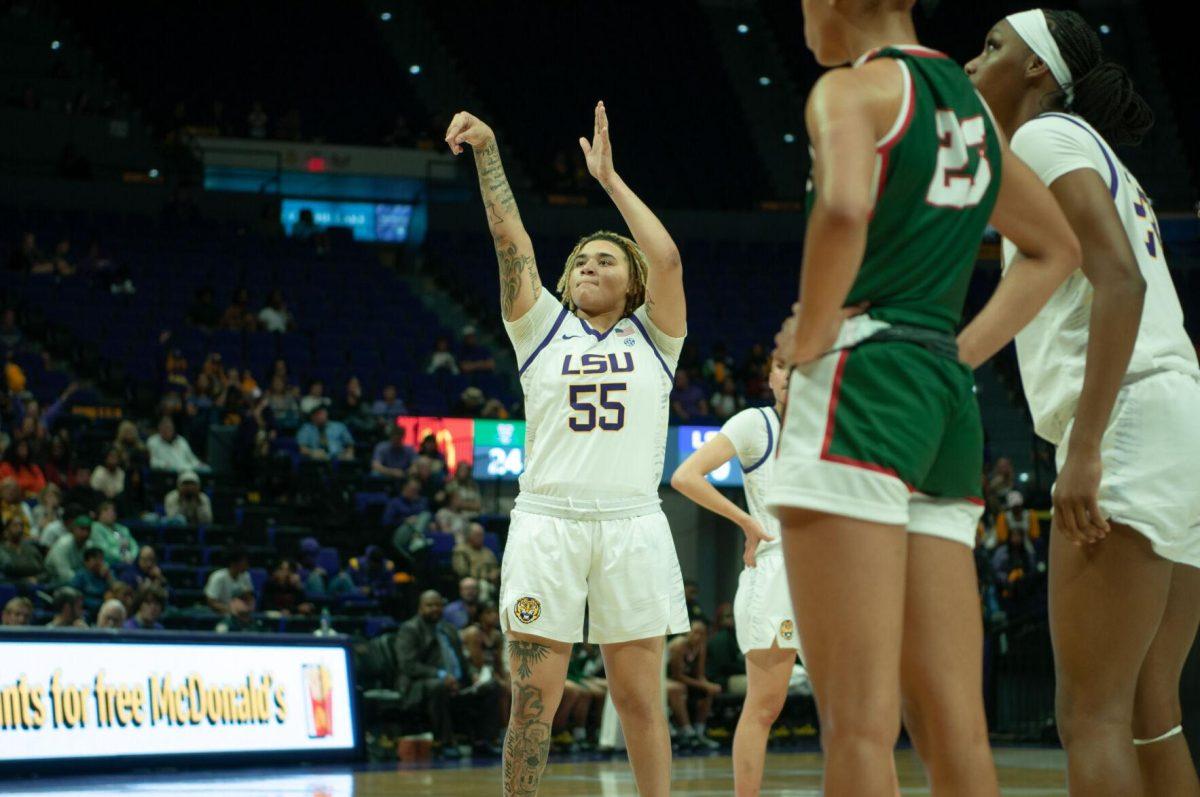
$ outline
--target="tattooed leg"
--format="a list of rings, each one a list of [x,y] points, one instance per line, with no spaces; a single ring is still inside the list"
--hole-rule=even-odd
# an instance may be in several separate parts
[[[536,794],[549,752],[552,722],[562,696],[571,645],[537,638],[522,637],[508,641],[512,685],[512,708],[504,746],[503,783],[505,797],[532,797]]]

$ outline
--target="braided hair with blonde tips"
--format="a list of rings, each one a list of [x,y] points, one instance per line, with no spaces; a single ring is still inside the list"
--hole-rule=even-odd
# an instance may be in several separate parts
[[[591,242],[599,240],[606,241],[615,245],[624,253],[629,269],[629,283],[626,294],[626,301],[622,317],[630,317],[638,307],[645,303],[648,267],[645,255],[639,246],[630,238],[608,230],[600,230],[584,236],[577,242],[566,260],[563,272],[557,284],[556,290],[560,295],[562,303],[574,314],[578,309],[570,294],[570,276],[574,268],[574,261],[584,246]]]

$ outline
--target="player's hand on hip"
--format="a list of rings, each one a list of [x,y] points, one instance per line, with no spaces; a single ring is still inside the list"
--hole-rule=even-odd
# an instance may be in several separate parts
[[[1062,531],[1073,544],[1082,545],[1098,542],[1106,537],[1110,528],[1099,507],[1098,500],[1102,471],[1102,462],[1098,451],[1092,452],[1070,449],[1067,460],[1059,474],[1053,490],[1054,525]]]
[[[480,147],[495,139],[494,133],[488,125],[478,118],[466,111],[461,111],[454,116],[449,125],[444,139],[453,154],[457,155],[462,153],[463,149],[462,144],[467,144],[474,148]]]
[[[798,365],[817,359],[825,354],[836,342],[842,323],[849,319],[866,313],[870,306],[867,301],[844,307],[839,311],[837,326],[828,330],[827,340],[823,340],[815,349],[811,346],[802,344],[797,338],[797,330],[800,317],[800,302],[792,304],[792,314],[785,321],[775,339],[777,356],[788,366]]]
[[[756,552],[758,545],[762,542],[768,542],[776,539],[767,534],[758,521],[751,516],[742,528],[746,538],[745,542],[743,560],[746,567],[756,567]]]
[[[594,121],[593,136],[590,144],[586,137],[580,137],[579,142],[584,154],[587,167],[590,174],[607,188],[609,182],[615,175],[606,109],[602,100],[596,104],[594,112]]]

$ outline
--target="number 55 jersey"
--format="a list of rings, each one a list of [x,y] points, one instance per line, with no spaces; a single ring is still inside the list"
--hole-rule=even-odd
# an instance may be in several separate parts
[[[685,339],[668,336],[654,325],[644,305],[602,334],[571,313],[544,288],[534,306],[519,320],[504,323],[517,355],[527,421],[525,470],[520,478],[520,505],[539,496],[579,502],[579,506],[629,508],[643,503],[657,508],[675,367]]]

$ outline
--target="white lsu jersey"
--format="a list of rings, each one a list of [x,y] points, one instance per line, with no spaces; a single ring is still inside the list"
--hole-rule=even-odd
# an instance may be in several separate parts
[[[1157,221],[1150,202],[1139,184],[1097,132],[1083,119],[1070,113],[1045,113],[1024,124],[1012,137],[1011,148],[1049,186],[1061,176],[1086,167],[1098,172],[1108,188],[1146,284],[1144,307],[1133,355],[1126,376],[1126,383],[1157,371],[1174,371],[1194,375],[1200,373],[1195,351],[1184,328],[1182,308],[1167,268]],[[1075,414],[1084,377],[1093,291],[1092,286],[1081,270],[1076,272],[1058,289],[1037,316],[1016,337],[1020,371],[1037,434],[1055,445],[1061,444],[1065,429]],[[1016,254],[1015,246],[1006,239],[1003,243],[1004,269],[1010,266]]]
[[[518,320],[504,323],[517,355],[526,409],[526,463],[519,481],[521,492],[557,499],[620,503],[658,500],[675,369],[684,339],[668,336],[653,324],[644,305],[602,334],[571,313],[544,287],[533,307]]]
[[[779,519],[768,510],[767,495],[775,462],[774,454],[779,438],[781,421],[774,408],[748,408],[731,417],[719,431],[732,442],[744,475],[744,490],[749,514],[760,523],[765,532],[775,539],[760,544],[755,554],[759,556],[779,550],[781,543]]]

